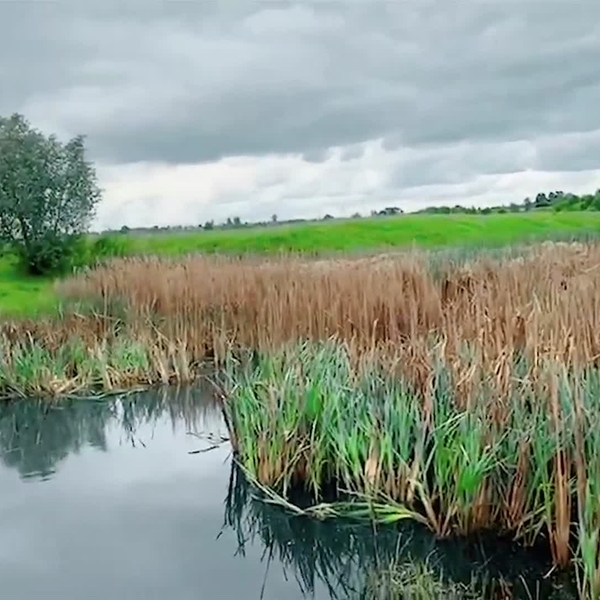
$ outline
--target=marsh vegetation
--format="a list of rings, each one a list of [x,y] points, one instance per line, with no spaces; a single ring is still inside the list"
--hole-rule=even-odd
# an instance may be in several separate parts
[[[218,370],[218,384],[237,459],[247,478],[271,501],[296,514],[324,518],[346,517],[388,524],[410,520],[429,528],[437,537],[468,536],[486,531],[512,536],[525,546],[545,545],[556,569],[575,568],[581,597],[597,598],[600,593],[600,513],[599,408],[600,306],[600,244],[592,243],[554,243],[478,253],[408,251],[402,253],[351,258],[245,257],[128,258],[116,260],[60,282],[56,291],[66,304],[63,314],[50,318],[2,323],[0,327],[0,388],[3,396],[53,396],[112,391],[158,383],[191,382],[210,365]]]
[[[505,539],[438,539],[424,527],[407,521],[391,526],[335,519],[325,521],[294,515],[266,500],[241,472],[222,437],[227,433],[217,402],[200,387],[165,388],[98,401],[78,400],[12,402],[0,406],[0,575],[5,593],[12,598],[76,596],[83,589],[92,598],[127,596],[133,590],[147,598],[161,598],[167,589],[171,598],[188,598],[200,595],[221,600],[237,597],[256,599],[383,600],[447,598],[464,599],[515,598],[554,599],[575,597],[569,583],[552,571],[550,556],[544,549],[524,550]]]

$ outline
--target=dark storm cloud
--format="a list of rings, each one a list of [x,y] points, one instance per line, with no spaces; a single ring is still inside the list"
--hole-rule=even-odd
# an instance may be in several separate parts
[[[107,162],[150,161],[189,163],[233,155],[297,152],[314,161],[325,160],[329,147],[355,144],[381,137],[386,147],[432,147],[464,141],[506,141],[600,129],[600,4],[594,0],[507,0],[305,1],[298,3],[265,0],[186,2],[149,2],[125,5],[89,0],[80,2],[4,2],[0,4],[0,114],[23,110],[37,125],[67,134],[87,133],[94,156]],[[588,152],[545,147],[538,160],[560,170],[588,168],[594,163]],[[398,183],[430,179],[427,158],[420,158]],[[485,172],[526,166],[490,151]],[[445,169],[443,160],[437,176]]]

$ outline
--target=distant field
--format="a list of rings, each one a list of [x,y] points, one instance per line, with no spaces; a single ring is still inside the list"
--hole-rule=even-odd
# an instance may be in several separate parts
[[[600,233],[600,213],[589,212],[567,213],[541,212],[528,214],[462,215],[408,215],[333,222],[274,226],[261,228],[138,235],[128,237],[127,248],[136,253],[177,254],[190,252],[221,253],[257,253],[353,251],[407,246],[413,244],[425,247],[456,245],[503,245],[535,238],[546,238],[586,232]]]
[[[600,234],[600,212],[538,212],[527,214],[460,215],[408,215],[304,224],[282,225],[257,228],[140,235],[115,235],[128,253],[143,254],[176,255],[195,252],[243,254],[247,253],[268,254],[283,252],[317,253],[322,252],[353,252],[416,245],[423,247],[464,246],[499,246],[536,239],[551,239],[567,235]],[[0,258],[0,316],[28,315],[50,309],[56,304],[51,281],[34,279],[20,275],[8,258]]]

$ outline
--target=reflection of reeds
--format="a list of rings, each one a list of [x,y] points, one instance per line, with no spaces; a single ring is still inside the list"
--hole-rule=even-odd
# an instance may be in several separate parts
[[[137,432],[142,425],[152,425],[165,418],[175,427],[182,425],[186,431],[198,432],[204,424],[220,417],[220,409],[206,391],[198,387],[181,389],[165,388],[147,392],[108,398],[102,401],[86,400],[63,401],[56,403],[29,401],[0,404],[0,460],[6,465],[17,469],[22,476],[50,477],[60,462],[70,454],[78,452],[86,445],[103,451],[107,449],[107,430],[109,426],[116,426],[121,430],[128,441],[135,444]]]
[[[405,379],[390,376],[374,355],[357,361],[347,347],[333,342],[295,346],[254,359],[254,366],[230,364],[230,376],[224,379],[225,406],[235,437],[239,462],[258,482],[286,496],[300,484],[309,490],[315,502],[321,502],[323,485],[334,482],[340,492],[349,492],[374,502],[372,516],[379,517],[379,506],[391,501],[404,507],[404,515],[417,513],[437,535],[464,534],[489,529],[510,533],[530,545],[542,534],[547,538],[555,564],[566,567],[573,555],[573,530],[579,526],[580,557],[585,561],[584,573],[590,587],[598,576],[598,520],[600,512],[595,494],[600,481],[597,464],[600,375],[595,369],[572,373],[554,362],[540,363],[539,379],[517,378],[519,371],[529,371],[525,358],[515,357],[509,367],[514,379],[510,395],[502,395],[492,373],[472,381],[469,397],[459,395],[452,366],[439,361],[428,383],[427,394]]]
[[[280,561],[285,571],[294,575],[303,593],[308,596],[313,594],[319,583],[325,586],[332,598],[343,600],[375,600],[457,598],[489,600],[493,598],[549,598],[557,582],[544,576],[547,570],[546,563],[532,560],[529,554],[497,540],[483,541],[456,539],[444,541],[438,540],[425,529],[405,522],[399,527],[374,527],[366,523],[333,520],[323,521],[299,515],[292,515],[269,502],[248,482],[235,463],[232,468],[229,490],[225,506],[225,526],[233,529],[237,534],[240,553],[245,553],[246,545],[258,543],[263,547],[263,559]],[[512,557],[501,565],[497,559],[501,554]]]

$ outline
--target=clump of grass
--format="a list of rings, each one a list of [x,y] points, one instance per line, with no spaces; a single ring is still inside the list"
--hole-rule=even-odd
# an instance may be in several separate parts
[[[167,340],[151,331],[136,330],[118,321],[85,318],[86,330],[65,331],[59,336],[51,323],[39,323],[38,327],[30,329],[6,326],[0,334],[0,399],[32,397],[53,397],[83,395],[95,392],[114,392],[155,384],[188,383],[198,378],[203,368],[201,364],[190,360],[184,342]],[[81,319],[75,317],[71,322],[80,327]]]
[[[109,345],[105,343],[93,349],[86,348],[80,339],[75,338],[53,351],[41,343],[31,340],[9,346],[0,344],[0,388],[4,397],[27,396],[56,396],[74,394],[87,390],[113,391],[117,388],[127,388],[133,383],[137,383],[151,372],[149,358],[145,347],[134,340],[118,340]]]
[[[303,486],[319,507],[326,484],[335,484],[346,515],[358,517],[364,514],[385,520],[385,504],[395,513],[425,521],[437,535],[468,534],[488,529],[511,533],[529,545],[546,538],[555,564],[564,567],[573,559],[573,531],[580,527],[577,536],[587,584],[597,580],[598,526],[594,492],[600,473],[595,472],[597,446],[585,442],[600,415],[597,398],[600,376],[595,370],[570,373],[561,365],[545,363],[539,379],[516,381],[509,397],[500,395],[494,372],[473,382],[468,398],[456,393],[456,374],[449,365],[438,362],[424,393],[408,380],[388,375],[374,355],[356,362],[347,346],[332,342],[294,346],[245,364],[229,364],[229,376],[222,382],[226,413],[240,464],[253,480],[282,497],[282,504],[289,505],[290,490]],[[355,513],[347,507],[347,498],[359,498]],[[574,389],[578,390],[581,407],[575,400]],[[584,443],[576,445],[579,429]],[[363,513],[364,504],[372,508]]]

